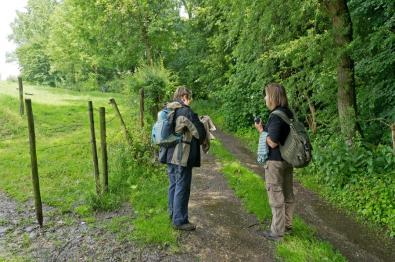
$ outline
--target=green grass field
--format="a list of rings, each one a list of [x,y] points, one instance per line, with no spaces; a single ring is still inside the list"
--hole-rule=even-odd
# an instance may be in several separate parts
[[[156,243],[176,247],[177,233],[172,229],[167,216],[166,207],[167,176],[162,167],[152,163],[152,149],[150,148],[148,126],[145,130],[139,127],[137,100],[127,95],[96,92],[82,92],[25,85],[24,91],[32,101],[36,136],[38,167],[42,200],[44,204],[56,207],[62,212],[77,214],[87,222],[95,223],[95,212],[102,210],[114,210],[124,202],[128,202],[134,207],[135,219],[119,219],[105,226],[123,238],[132,239],[142,243]],[[19,107],[17,83],[9,82],[0,82],[0,189],[19,201],[25,201],[33,197],[30,162],[28,133],[26,116],[19,116]],[[96,195],[93,171],[87,100],[93,100],[99,161],[99,169],[101,173],[100,136],[98,119],[99,107],[106,107],[108,153],[109,157],[109,180],[110,192],[100,196]],[[119,120],[110,104],[108,104],[109,98],[115,98],[132,136],[133,143],[132,147],[128,146]],[[122,229],[126,227],[133,222],[133,231],[126,234]]]
[[[107,106],[107,119],[111,119],[115,116],[106,101],[115,94],[92,93],[88,95],[79,96],[77,92],[55,89],[50,90],[26,85],[25,92],[33,95],[28,96],[32,101],[35,126],[39,175],[43,201],[47,204],[59,207],[65,211],[72,211],[81,204],[93,190],[94,186],[87,105],[87,100],[92,100],[95,108],[95,117],[99,116],[97,111],[100,106]],[[0,122],[0,152],[2,159],[0,166],[2,176],[0,187],[12,196],[19,200],[24,201],[32,196],[31,175],[28,133],[26,116],[20,117],[19,112],[19,102],[17,98],[17,91],[14,87],[15,83],[2,83],[0,85]],[[117,118],[108,124],[108,136],[109,142],[117,138],[120,129]],[[116,98],[124,108],[125,100],[116,94]],[[96,118],[96,131],[98,137],[98,118]]]

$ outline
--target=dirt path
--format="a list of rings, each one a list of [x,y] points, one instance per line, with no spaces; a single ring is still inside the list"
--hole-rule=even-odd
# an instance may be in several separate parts
[[[358,223],[344,212],[335,208],[310,191],[304,188],[296,182],[295,187],[297,203],[296,212],[307,223],[316,228],[319,237],[330,242],[350,261],[386,261],[390,262],[395,260],[395,241],[382,236],[365,226]],[[218,130],[215,135],[231,153],[245,165],[263,177],[264,173],[263,168],[256,164],[255,157],[239,140]]]
[[[204,155],[201,168],[194,168],[192,182],[192,189],[189,208],[190,220],[197,225],[197,230],[194,232],[182,234],[181,244],[188,253],[196,254],[200,261],[274,261],[274,244],[260,235],[259,223],[254,215],[248,214],[242,206],[239,200],[229,188],[225,179],[218,171],[220,167],[214,158],[209,155]]]
[[[128,216],[132,218],[133,214],[129,206],[124,206],[115,212],[101,213],[96,216],[95,226],[90,225],[81,220],[68,214],[51,214],[55,209],[44,206],[44,212],[46,215],[44,222],[44,226],[41,230],[35,221],[34,205],[30,202],[24,203],[18,203],[8,197],[7,195],[0,191],[0,235],[0,257],[11,259],[16,256],[20,261],[137,261],[192,261],[195,257],[187,254],[173,254],[165,249],[154,246],[142,247],[128,240],[119,240],[116,235],[105,229],[99,226],[104,222],[113,218],[121,216]]]

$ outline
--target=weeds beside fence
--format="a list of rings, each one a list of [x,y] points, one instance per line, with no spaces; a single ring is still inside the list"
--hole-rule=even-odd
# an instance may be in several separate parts
[[[127,113],[123,116],[133,141],[131,145],[127,143],[118,117],[111,107],[107,110],[109,115],[106,127],[108,154],[109,184],[108,191],[98,196],[95,191],[89,133],[89,125],[86,102],[80,100],[77,92],[65,93],[66,97],[74,96],[77,100],[55,105],[49,100],[49,104],[45,104],[38,95],[32,96],[40,102],[34,104],[34,114],[36,126],[37,144],[37,161],[39,169],[42,200],[44,204],[58,207],[61,212],[71,212],[77,214],[85,221],[91,223],[95,222],[95,212],[101,210],[114,210],[126,201],[133,205],[134,215],[122,227],[126,228],[133,224],[133,233],[125,234],[119,233],[125,237],[147,243],[157,243],[165,245],[176,246],[177,232],[173,232],[167,216],[166,204],[167,178],[165,170],[160,166],[153,163],[152,150],[149,141],[148,128],[141,129],[138,110],[132,111],[138,108],[134,103],[131,108],[121,96],[115,95],[116,99],[120,101],[119,110]],[[2,178],[0,182],[0,187],[10,195],[21,201],[31,198],[32,194],[30,174],[30,164],[28,150],[26,118],[21,118],[17,108],[18,100],[9,96],[0,96],[0,146]],[[93,95],[96,107],[108,106],[108,99],[97,98]],[[102,149],[102,144],[98,144],[98,150]],[[54,89],[55,96],[59,90]],[[59,100],[58,96],[52,100]],[[98,118],[96,112],[93,117]],[[102,159],[100,154],[97,159]]]

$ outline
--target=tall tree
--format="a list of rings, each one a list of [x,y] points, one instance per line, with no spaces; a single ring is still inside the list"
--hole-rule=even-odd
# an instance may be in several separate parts
[[[109,80],[126,71],[133,71],[142,63],[151,65],[161,57],[166,57],[167,51],[171,49],[174,38],[173,27],[178,17],[176,0],[157,1],[137,0],[131,1],[115,0],[89,0],[85,1],[73,0],[65,0],[57,9],[55,14],[52,18],[52,28],[50,36],[50,46],[48,50],[51,57],[53,67],[67,75],[66,81],[76,82],[85,81],[91,81],[93,85],[95,81],[104,81]]]
[[[18,10],[16,20],[11,24],[12,34],[8,37],[17,44],[16,53],[21,69],[21,72],[24,78],[33,82],[36,82],[48,84],[54,84],[55,76],[50,70],[50,62],[46,50],[48,43],[48,36],[50,28],[49,19],[53,12],[57,4],[57,0],[29,0],[26,8],[26,12],[19,12]]]
[[[330,15],[333,23],[334,39],[337,46],[338,47],[339,61],[337,68],[337,79],[338,85],[337,102],[340,124],[343,135],[346,139],[347,143],[351,144],[355,135],[357,124],[356,97],[354,73],[354,62],[347,49],[351,42],[353,34],[352,27],[352,22],[346,0],[323,0],[323,4]]]
[[[17,53],[23,73],[27,79],[42,83],[48,83],[48,79],[55,75],[65,84],[87,83],[86,88],[97,88],[98,84],[115,78],[128,71],[132,72],[142,63],[151,65],[161,59],[166,60],[173,51],[176,33],[175,27],[179,25],[178,0],[88,0],[84,1],[74,0],[29,0],[27,11],[19,13],[14,23],[12,39],[18,44]]]

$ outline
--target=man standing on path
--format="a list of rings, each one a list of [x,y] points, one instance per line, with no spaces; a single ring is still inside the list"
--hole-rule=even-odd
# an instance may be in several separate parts
[[[266,188],[272,213],[272,221],[270,231],[264,232],[264,236],[268,239],[273,240],[281,240],[282,236],[292,230],[292,222],[294,207],[293,181],[292,166],[283,159],[280,152],[279,145],[283,145],[290,131],[288,124],[278,116],[274,114],[270,114],[267,122],[264,128],[261,122],[254,124],[260,134],[264,131],[268,133],[266,141],[269,149],[268,159],[265,165],[265,176]],[[276,110],[283,111],[290,119],[294,116],[288,107],[288,101],[285,89],[282,85],[276,83],[272,83],[267,85],[263,91],[267,108],[272,112]]]
[[[174,94],[174,101],[167,104],[167,108],[175,110],[174,116],[175,133],[181,135],[181,141],[174,146],[166,148],[161,147],[160,151],[160,162],[168,164],[168,173],[170,184],[168,194],[168,210],[174,229],[191,231],[196,229],[195,225],[189,222],[188,217],[188,207],[190,192],[193,167],[199,167],[201,163],[200,149],[200,145],[207,135],[203,125],[200,121],[198,115],[193,112],[189,106],[192,101],[192,94],[190,90],[185,87],[178,87]]]

